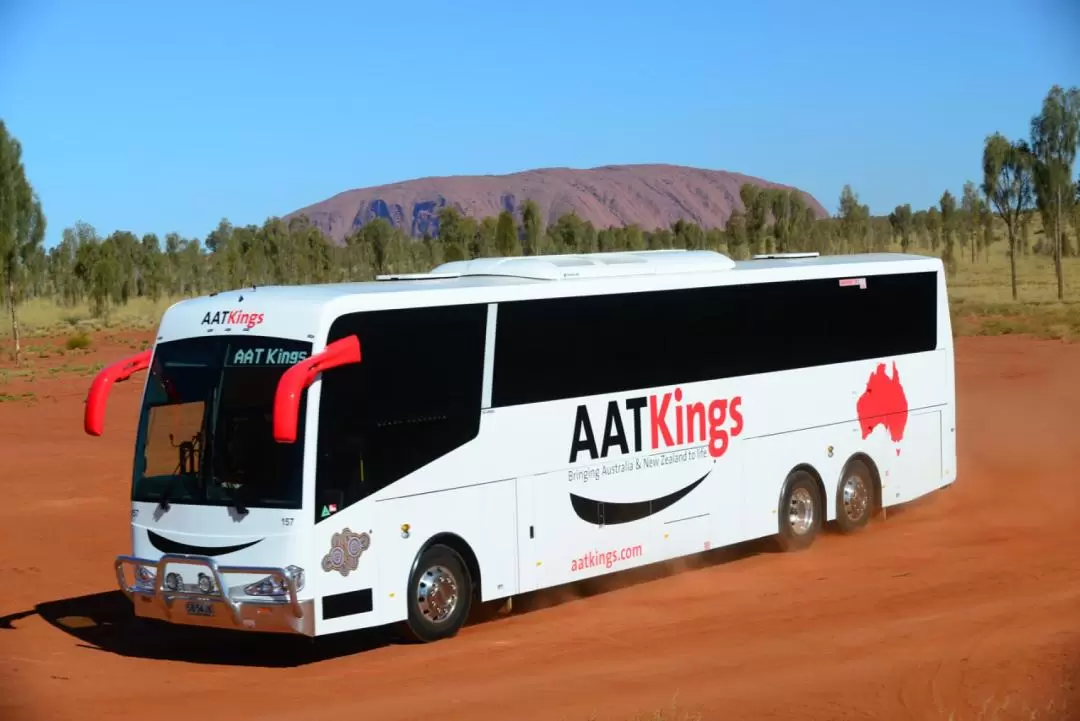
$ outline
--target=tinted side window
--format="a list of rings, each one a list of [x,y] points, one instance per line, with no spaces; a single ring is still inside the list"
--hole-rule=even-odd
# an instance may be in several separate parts
[[[496,334],[493,405],[505,406],[808,367],[935,349],[937,338],[937,276],[931,272],[868,277],[866,288],[840,285],[838,278],[500,303]]]
[[[324,510],[341,510],[475,438],[479,428],[487,307],[483,305],[406,309],[359,313],[341,317],[331,327],[328,343],[354,333],[361,342],[362,363],[330,370],[322,375],[316,480],[316,521],[322,520]]]

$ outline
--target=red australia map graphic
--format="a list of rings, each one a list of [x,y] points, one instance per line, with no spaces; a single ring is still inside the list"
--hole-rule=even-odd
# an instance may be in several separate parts
[[[892,365],[892,377],[890,378],[884,363],[879,364],[869,378],[865,390],[857,402],[857,412],[864,439],[868,437],[878,425],[883,426],[893,441],[898,443],[903,438],[908,416],[908,402],[894,361]]]

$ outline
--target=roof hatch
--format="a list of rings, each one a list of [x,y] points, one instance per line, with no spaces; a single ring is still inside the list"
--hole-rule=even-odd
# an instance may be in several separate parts
[[[534,256],[494,257],[448,262],[438,266],[429,274],[379,276],[378,280],[416,280],[430,278],[477,276],[497,276],[549,280],[647,275],[732,270],[736,264],[728,257],[713,250],[667,250],[639,251]]]
[[[812,258],[819,257],[819,252],[807,251],[809,252],[798,252],[776,253],[757,254],[753,256],[753,260],[778,259],[789,259]]]

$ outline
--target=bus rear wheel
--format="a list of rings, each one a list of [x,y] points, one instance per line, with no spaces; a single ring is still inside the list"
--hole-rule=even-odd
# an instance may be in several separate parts
[[[836,506],[837,526],[841,532],[850,534],[862,529],[866,526],[875,510],[876,498],[874,478],[868,465],[863,461],[857,458],[850,461],[845,468],[838,485],[836,497]]]
[[[473,593],[472,582],[464,562],[454,550],[438,543],[425,550],[421,555],[409,580],[408,618],[405,625],[408,636],[417,641],[426,643],[453,637],[465,623],[470,609]]]
[[[813,542],[822,526],[823,510],[823,503],[817,481],[813,475],[801,469],[791,473],[786,480],[778,511],[779,521],[777,541],[781,550],[785,552],[799,551],[808,548]]]

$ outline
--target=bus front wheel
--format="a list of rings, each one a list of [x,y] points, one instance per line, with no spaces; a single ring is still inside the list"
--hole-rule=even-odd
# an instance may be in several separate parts
[[[409,580],[408,618],[405,626],[411,639],[422,642],[432,642],[455,636],[467,619],[473,594],[472,582],[464,562],[454,550],[444,545],[436,544],[425,550],[418,560]]]
[[[778,509],[779,523],[777,540],[781,550],[787,552],[806,549],[812,544],[822,526],[823,514],[823,502],[817,481],[813,475],[805,470],[799,469],[791,473],[786,480]]]

